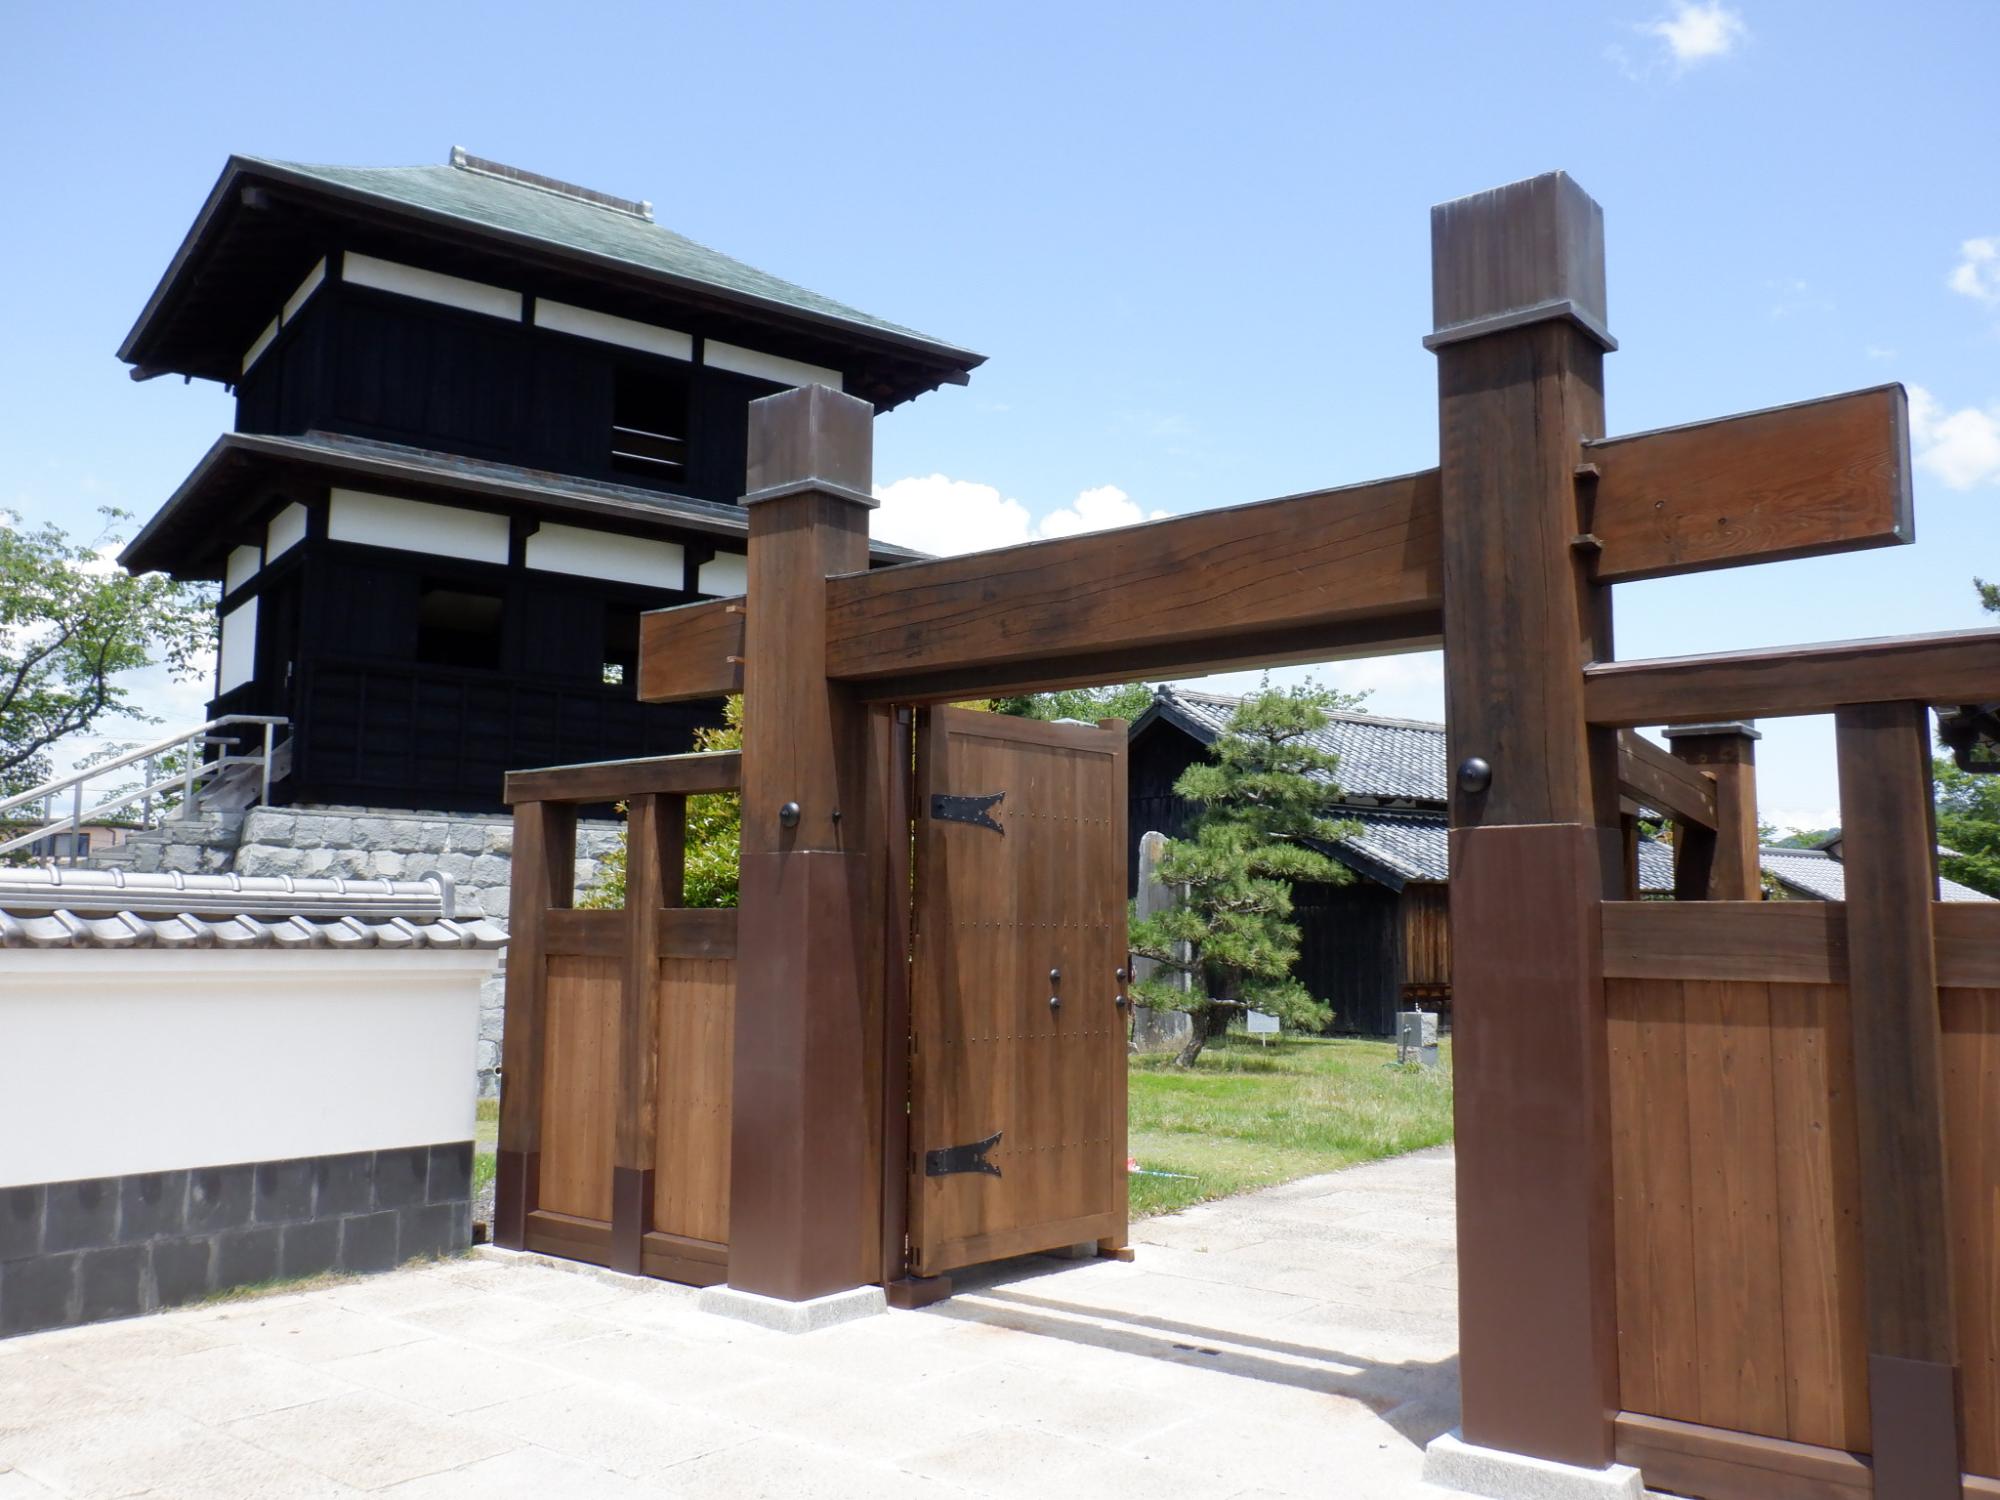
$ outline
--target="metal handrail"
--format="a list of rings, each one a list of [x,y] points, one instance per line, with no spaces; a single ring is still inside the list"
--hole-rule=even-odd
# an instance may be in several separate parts
[[[142,805],[140,828],[153,828],[152,798],[178,786],[184,811],[191,810],[198,799],[198,785],[237,765],[261,766],[260,806],[270,804],[276,731],[290,722],[281,716],[230,714],[117,756],[0,801],[0,818],[15,809],[37,802],[42,804],[41,823],[33,829],[0,842],[0,856],[48,838],[67,827],[74,840],[82,826],[137,803]],[[84,802],[85,784],[138,763],[146,763],[141,785],[105,798],[86,809]],[[245,754],[224,753],[205,761],[197,756],[204,748],[239,745],[238,737],[213,732],[237,725],[262,727],[262,751]],[[156,761],[178,749],[186,752],[183,768],[163,777],[156,774]],[[54,816],[57,799],[67,792],[71,809],[66,816]]]

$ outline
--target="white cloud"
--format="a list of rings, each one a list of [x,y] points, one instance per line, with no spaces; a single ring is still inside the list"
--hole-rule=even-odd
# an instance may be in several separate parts
[[[1963,240],[1960,251],[1961,258],[1947,279],[1949,288],[1989,307],[2000,307],[2000,237],[1983,237]]]
[[[1663,42],[1677,67],[1682,70],[1727,55],[1749,34],[1741,14],[1716,0],[1696,4],[1686,0],[1676,0],[1673,15],[1644,24],[1639,30]]]
[[[1949,488],[1966,491],[1982,484],[2000,484],[2000,402],[1984,408],[1966,407],[1950,412],[1922,386],[1909,386],[1910,429],[1918,467],[1934,475]]]
[[[1054,509],[1036,520],[1023,502],[1003,495],[993,486],[935,475],[905,477],[873,491],[880,504],[870,524],[873,538],[940,555],[956,554],[1119,527],[1166,516],[1165,511],[1146,512],[1117,486],[1105,485],[1083,490],[1070,505]]]
[[[1366,693],[1363,711],[1384,716],[1441,722],[1444,716],[1443,653],[1426,651],[1270,669],[1268,676],[1275,685],[1284,686],[1310,679],[1322,686],[1350,693]],[[1187,681],[1189,686],[1205,691],[1240,694],[1255,691],[1267,673],[1254,669]]]

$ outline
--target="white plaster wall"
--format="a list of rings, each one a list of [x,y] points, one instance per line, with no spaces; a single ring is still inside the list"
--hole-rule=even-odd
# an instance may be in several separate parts
[[[526,540],[525,565],[535,569],[677,590],[685,586],[685,552],[679,544],[545,522]]]
[[[693,359],[693,341],[690,335],[676,330],[599,312],[546,298],[537,298],[534,307],[534,324],[556,331],[686,361]]]
[[[522,293],[349,251],[342,258],[342,279],[351,283],[516,321],[522,317]]]
[[[283,322],[289,323],[324,280],[326,272],[326,261],[322,258],[306,276],[296,290],[283,304],[281,318]]]
[[[287,505],[273,516],[267,526],[266,541],[266,560],[274,559],[305,538],[307,527],[307,512],[303,506],[295,502]]]
[[[703,362],[719,368],[795,387],[818,383],[840,392],[843,388],[843,377],[839,371],[710,339],[703,344]]]
[[[509,559],[510,525],[507,516],[345,489],[334,488],[330,493],[328,532],[329,539],[506,565]]]
[[[275,339],[279,331],[280,325],[278,318],[274,317],[246,351],[241,361],[241,372],[247,373]]]
[[[740,554],[720,553],[701,565],[698,571],[698,591],[713,596],[739,595],[747,592],[747,557]]]
[[[76,950],[11,950],[0,965],[0,1186],[449,1142],[473,1137],[476,1080],[467,1062],[474,1050],[481,980],[497,960],[493,951]]]
[[[261,559],[260,551],[254,544],[233,548],[226,558],[224,588],[226,592],[232,591],[249,581],[259,570]]]
[[[217,694],[225,693],[254,678],[258,601],[254,597],[221,616]]]

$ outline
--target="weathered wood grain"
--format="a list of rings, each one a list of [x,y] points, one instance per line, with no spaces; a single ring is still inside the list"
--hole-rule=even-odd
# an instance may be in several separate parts
[[[1954,1296],[1966,1471],[2000,1480],[2000,985],[1979,988],[1947,988],[1941,993],[1947,1138],[1949,1226],[1954,1260]]]
[[[1793,1440],[1848,1451],[1867,1451],[1870,1442],[1857,1128],[1852,1082],[1853,1059],[1846,993],[1837,986],[1774,983],[1769,986],[1787,1421],[1785,1435]]]
[[[1856,1098],[1858,1107],[1872,1407],[1877,1479],[1886,1492],[1928,1499],[1958,1485],[1960,1430],[1953,1395],[1956,1344],[1948,1222],[1942,1050],[1932,915],[1937,893],[1930,718],[1922,702],[1843,706],[1835,716],[1843,831]]]
[[[1719,654],[1591,664],[1584,669],[1585,703],[1592,724],[1630,726],[1833,712],[1844,704],[1913,701],[1942,705],[2000,700],[2000,630],[1983,629]]]
[[[918,810],[927,813],[933,793],[1006,793],[993,814],[1006,832],[929,816],[919,816],[912,1009],[909,1223],[912,1271],[927,1277],[998,1256],[1091,1241],[1122,1249],[1125,1231],[1125,1009],[1116,1004],[1125,950],[1123,728],[1045,723],[973,711],[937,707],[919,724]],[[925,1154],[1000,1134],[987,1158],[1003,1175],[965,1172],[933,1177],[923,1170]]]
[[[1595,574],[1601,583],[1657,577],[1711,568],[1899,544],[1914,540],[1906,400],[1902,386],[1892,385],[1704,422],[1584,443],[1582,461],[1598,468],[1590,529],[1603,543]]]
[[[542,1126],[540,1206],[543,1210],[609,1224],[612,1207],[611,1181],[618,1093],[619,959],[565,958],[548,960],[548,992],[544,1050],[546,1079]]]
[[[1684,823],[1714,830],[1717,822],[1716,779],[1693,768],[1632,730],[1623,730],[1617,739],[1620,793]]]
[[[1685,902],[1633,901],[1602,903],[1601,924],[1605,972],[1608,977],[1737,980],[1801,983],[1840,983],[1846,981],[1846,907],[1840,903],[1804,902]]]
[[[743,691],[746,605],[744,597],[730,597],[646,612],[640,616],[640,647],[637,694],[643,702],[667,702],[713,698]]]
[[[1129,672],[1160,669],[1137,654],[1166,648],[1174,661],[1220,663],[1236,660],[1231,641],[1253,641],[1251,661],[1339,648],[1347,627],[1392,618],[1413,638],[1435,638],[1441,597],[1437,475],[1430,472],[1291,498],[1193,514],[1112,531],[837,577],[829,584],[826,626],[829,674],[850,681],[935,679],[937,690],[995,668],[1032,663],[1038,678],[1059,674],[1067,657],[1133,655]],[[1273,641],[1273,630],[1292,639],[1288,650]]]
[[[646,794],[678,795],[736,790],[741,784],[741,752],[725,750],[514,771],[507,775],[505,799],[509,804],[536,801],[571,804],[609,802]]]
[[[1640,1468],[1649,1487],[1701,1495],[1710,1500],[1866,1500],[1877,1493],[1872,1472],[1865,1458],[1837,1450],[1626,1411],[1616,1417],[1616,1460]]]

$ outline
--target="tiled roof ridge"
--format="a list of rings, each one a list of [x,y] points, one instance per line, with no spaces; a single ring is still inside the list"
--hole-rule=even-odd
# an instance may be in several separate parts
[[[1441,721],[1418,720],[1366,713],[1358,710],[1326,710],[1329,720],[1376,727],[1397,728],[1443,733],[1448,727]],[[1201,703],[1221,707],[1234,708],[1243,702],[1246,695],[1232,695],[1183,689],[1164,683],[1156,691],[1156,696],[1165,695],[1183,702]]]
[[[746,287],[731,288],[747,295],[781,302],[800,311],[816,312],[859,327],[876,329],[942,347],[950,347],[927,333],[875,315],[762,268],[647,217],[642,217],[589,199],[488,172],[469,172],[444,162],[387,166],[326,162],[305,162],[237,153],[235,158],[242,163],[327,181],[327,174],[386,172],[448,179],[469,176],[505,187],[515,187],[563,202],[596,209],[644,230],[650,230],[771,284],[773,289],[811,299],[816,309],[788,295],[775,297]],[[449,205],[424,204],[424,211],[480,231],[490,231],[494,224]],[[643,265],[625,256],[599,251],[626,264]],[[565,241],[536,236],[559,246]]]

